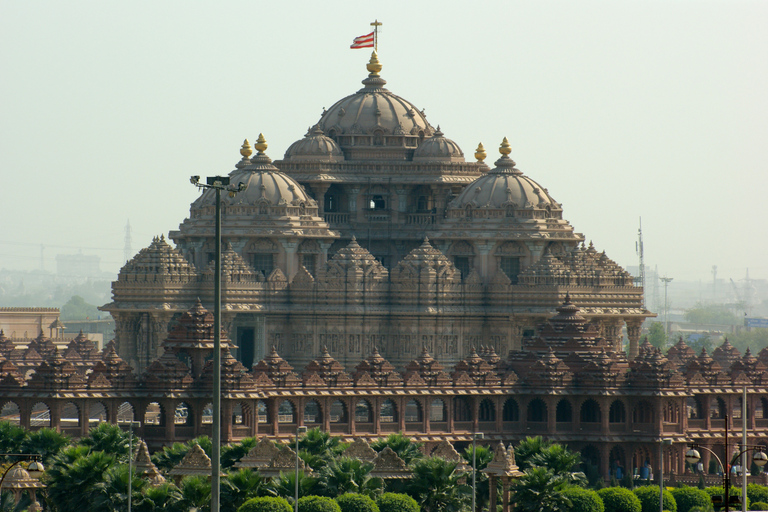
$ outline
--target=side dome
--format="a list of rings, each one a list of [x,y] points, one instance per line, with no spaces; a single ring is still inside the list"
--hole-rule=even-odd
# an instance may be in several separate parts
[[[430,161],[447,162],[464,162],[464,155],[457,143],[450,139],[444,137],[443,133],[438,126],[433,136],[423,141],[414,152],[413,161],[417,161],[426,162]]]
[[[509,156],[510,148],[508,141],[505,137],[499,151],[502,155],[495,163],[495,168],[471,183],[450,203],[449,208],[464,208],[468,207],[476,208],[499,209],[509,208],[518,209],[535,209],[560,210],[561,206],[549,195],[547,190],[516,168],[515,163]]]
[[[317,125],[308,132],[305,137],[293,143],[287,150],[285,154],[285,160],[297,161],[298,160],[306,160],[330,162],[339,162],[344,160],[344,156],[342,150],[334,140],[326,136]]]

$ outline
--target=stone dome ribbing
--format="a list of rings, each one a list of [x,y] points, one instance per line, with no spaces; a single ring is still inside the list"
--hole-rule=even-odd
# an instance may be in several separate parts
[[[503,154],[495,163],[495,167],[485,175],[478,178],[467,186],[457,198],[451,202],[451,208],[463,208],[469,205],[475,208],[485,208],[500,209],[509,206],[517,209],[546,208],[559,209],[560,205],[548,194],[547,190],[515,168],[515,163],[507,154]]]
[[[344,156],[342,150],[334,140],[326,136],[318,126],[309,130],[305,137],[293,143],[287,150],[285,154],[285,159],[294,161],[299,160],[328,161],[326,162],[339,162],[344,160]]]
[[[426,162],[430,161],[449,162],[464,162],[464,155],[457,143],[450,139],[445,137],[439,126],[433,136],[423,141],[419,146],[414,153],[413,160]]]

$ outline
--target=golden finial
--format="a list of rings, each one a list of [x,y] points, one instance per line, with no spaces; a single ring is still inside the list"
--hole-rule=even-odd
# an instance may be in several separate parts
[[[505,136],[500,146],[499,151],[502,155],[507,156],[511,153],[511,146],[508,141],[508,140]]]
[[[487,155],[487,154],[482,143],[479,143],[474,155],[478,162],[483,162]]]
[[[260,153],[258,154],[263,154],[266,149],[267,149],[268,145],[262,133],[260,133],[255,144],[254,143],[254,148]]]
[[[370,74],[370,76],[379,76],[379,73],[382,69],[382,65],[378,58],[376,50],[372,52],[371,58],[369,62],[366,67]]]
[[[252,148],[248,140],[249,139],[245,139],[242,145],[240,151],[241,156],[242,155],[243,159],[248,159],[252,154],[253,153]]]

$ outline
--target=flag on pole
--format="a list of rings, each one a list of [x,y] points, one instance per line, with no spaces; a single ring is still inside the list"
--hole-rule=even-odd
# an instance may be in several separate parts
[[[352,49],[366,48],[370,48],[374,47],[374,32],[354,38],[353,43],[350,47]]]

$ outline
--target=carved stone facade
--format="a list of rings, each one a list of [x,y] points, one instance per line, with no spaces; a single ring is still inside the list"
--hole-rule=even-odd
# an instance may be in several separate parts
[[[302,368],[325,350],[348,369],[376,350],[399,370],[419,356],[423,348],[446,365],[455,365],[470,355],[473,347],[487,346],[502,356],[521,347],[522,340],[555,311],[568,293],[614,348],[621,349],[626,324],[630,355],[637,355],[640,323],[651,314],[643,308],[642,292],[626,271],[596,249],[563,218],[563,208],[543,186],[517,168],[505,138],[492,168],[485,164],[486,153],[481,147],[475,152],[476,161],[466,161],[460,147],[427,121],[424,111],[386,89],[379,60],[374,53],[361,89],[332,105],[302,139],[289,146],[282,160],[271,162],[263,136],[255,143],[256,155],[246,140],[240,152],[242,157],[229,174],[231,183],[247,185],[246,191],[222,199],[224,252],[222,295],[225,327],[233,338],[232,355],[249,369],[273,347],[290,364]],[[214,194],[206,190],[191,206],[189,218],[168,235],[175,247],[160,236],[124,266],[113,286],[114,301],[102,308],[116,319],[116,348],[121,357],[141,372],[162,353],[161,343],[180,316],[199,299],[212,310],[213,284]]]

